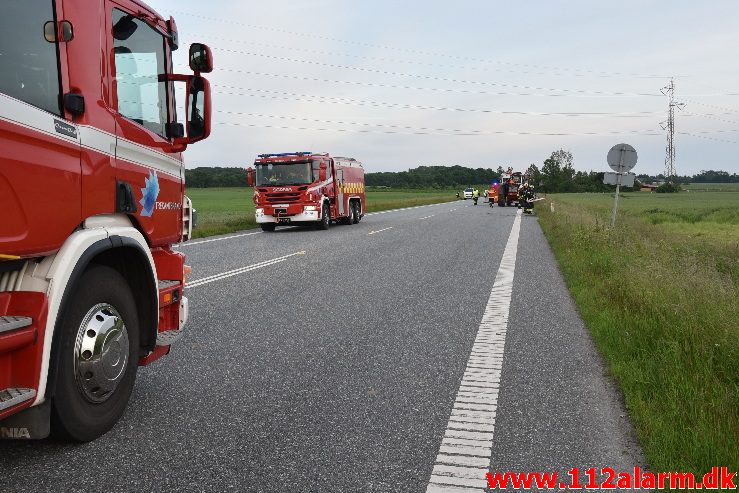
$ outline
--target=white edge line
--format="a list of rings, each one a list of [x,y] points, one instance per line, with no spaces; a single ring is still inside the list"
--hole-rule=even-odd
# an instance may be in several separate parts
[[[486,451],[492,449],[502,364],[472,371],[472,360],[479,360],[481,354],[486,359],[502,361],[512,297],[514,275],[521,224],[521,210],[518,209],[484,313],[469,357],[466,371],[461,381],[445,433],[445,437],[462,437],[476,441],[476,449],[466,450],[458,446],[458,453],[449,445],[442,442],[434,464],[434,469],[427,485],[426,493],[442,492],[451,485],[472,487],[474,491],[485,491],[487,484],[485,474],[490,468],[490,455]],[[487,412],[479,412],[474,415],[458,411],[471,401],[485,403],[488,407]],[[475,397],[471,398],[464,388],[473,388]],[[472,451],[487,455],[470,457]],[[473,376],[482,382],[472,381]]]

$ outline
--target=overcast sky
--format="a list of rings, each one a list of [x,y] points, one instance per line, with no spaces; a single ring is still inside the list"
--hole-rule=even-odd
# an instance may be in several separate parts
[[[359,159],[368,171],[403,171],[420,165],[509,166],[522,170],[531,163],[539,165],[557,148],[572,151],[577,170],[605,170],[607,149],[621,141],[635,146],[640,157],[634,172],[655,174],[664,171],[666,135],[659,124],[667,119],[668,98],[659,91],[675,76],[676,100],[687,104],[676,117],[677,174],[692,174],[706,168],[739,172],[739,1],[652,1],[595,2],[591,0],[503,2],[490,1],[308,0],[233,1],[149,0],[162,15],[176,17],[182,47],[174,57],[180,71],[185,72],[187,45],[198,40],[212,46],[216,68],[208,77],[213,87],[213,131],[209,140],[191,146],[186,153],[188,166],[248,166],[258,153],[297,151],[327,152]]]

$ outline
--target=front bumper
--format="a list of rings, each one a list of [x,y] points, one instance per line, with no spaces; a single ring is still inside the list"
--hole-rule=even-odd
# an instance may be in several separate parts
[[[287,224],[293,222],[316,222],[320,220],[319,211],[303,211],[302,213],[292,214],[280,214],[278,215],[266,214],[266,212],[256,213],[256,221],[258,224],[267,223]]]

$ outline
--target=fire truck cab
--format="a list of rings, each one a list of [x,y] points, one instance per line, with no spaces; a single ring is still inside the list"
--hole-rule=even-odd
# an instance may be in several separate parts
[[[363,164],[353,158],[333,157],[325,153],[295,152],[278,154],[261,154],[255,161],[255,168],[247,168],[247,181],[249,186],[254,186],[255,219],[264,231],[274,231],[276,226],[313,224],[319,229],[328,229],[331,222],[346,224],[356,224],[362,219],[366,208]]]
[[[178,48],[178,32],[173,18],[165,19],[139,0],[28,0],[4,2],[0,25],[0,305],[0,438],[43,438],[52,430],[70,441],[89,441],[107,432],[123,413],[134,385],[138,365],[146,365],[167,353],[188,319],[188,299],[183,296],[186,270],[184,255],[172,249],[173,244],[189,239],[192,228],[192,206],[185,194],[182,154],[187,145],[207,138],[210,132],[210,88],[200,73],[212,71],[212,56],[207,46],[195,43],[189,49],[190,75],[173,74],[172,52]],[[178,119],[174,83],[184,83],[184,122]]]

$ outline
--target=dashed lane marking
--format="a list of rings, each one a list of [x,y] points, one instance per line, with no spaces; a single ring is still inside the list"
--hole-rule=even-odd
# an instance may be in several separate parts
[[[190,289],[204,285],[213,282],[218,281],[254,270],[283,262],[292,257],[300,255],[305,255],[306,251],[300,251],[295,253],[272,259],[236,269],[221,273],[209,276],[186,283],[186,288]]]
[[[394,228],[392,227],[388,227],[386,228],[369,232],[368,235],[372,235],[378,233],[392,229]]]
[[[195,241],[190,241],[183,243],[175,245],[178,247],[199,245],[200,244],[213,242],[242,237],[254,235],[264,233],[261,231],[256,231],[258,232],[253,232],[234,235],[229,236],[203,240]]]
[[[254,232],[250,232],[209,239],[193,241],[189,241],[184,243],[180,243],[175,245],[176,248],[192,246],[207,243],[231,239],[253,235],[262,234],[262,231],[258,231]],[[440,203],[396,209],[374,212],[365,214],[364,217],[376,215],[411,210],[420,208],[444,205],[449,202],[443,202],[445,203]]]
[[[518,210],[503,255],[467,364],[427,488],[426,493],[459,493],[484,491],[487,486],[486,474],[490,466],[491,455],[505,341],[512,294],[514,274],[521,220],[521,210]]]

